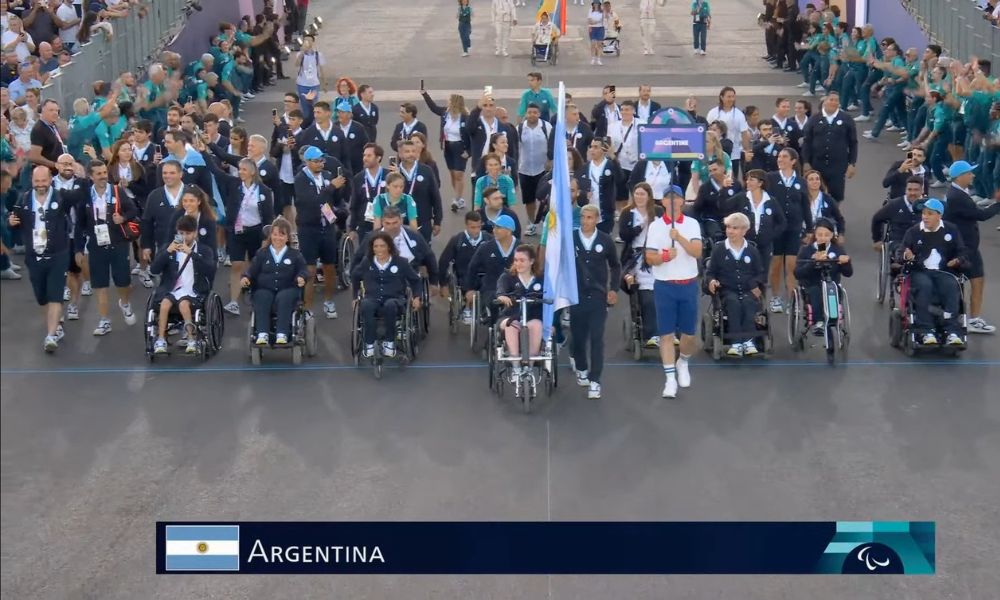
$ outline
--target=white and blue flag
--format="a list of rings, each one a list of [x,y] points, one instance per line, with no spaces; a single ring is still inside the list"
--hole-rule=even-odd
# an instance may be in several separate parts
[[[231,525],[167,525],[165,537],[165,570],[192,571],[239,571],[240,558],[239,549],[239,526]]]
[[[553,135],[556,142],[554,146],[552,183],[550,204],[546,227],[546,241],[544,265],[544,298],[553,300],[553,304],[543,304],[543,328],[545,339],[550,339],[553,331],[552,326],[555,311],[578,303],[578,296],[575,255],[573,237],[573,202],[570,196],[570,179],[566,138],[565,109],[565,85],[560,81],[557,105],[557,119]]]

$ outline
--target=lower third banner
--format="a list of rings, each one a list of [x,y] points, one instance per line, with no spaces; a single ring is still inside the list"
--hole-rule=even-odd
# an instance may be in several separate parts
[[[157,574],[233,573],[252,574],[912,574],[933,574],[935,570],[935,526],[934,522],[885,521],[837,522],[324,522],[157,523]]]

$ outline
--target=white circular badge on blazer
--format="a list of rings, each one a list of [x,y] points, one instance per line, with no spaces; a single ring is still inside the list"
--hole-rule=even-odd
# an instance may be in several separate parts
[[[801,189],[801,185],[798,183],[796,183],[795,182],[794,187],[796,190],[800,190]]]
[[[194,174],[195,172],[195,171],[194,167],[189,167],[188,166],[187,171],[190,174]]]
[[[50,205],[50,209],[53,210],[57,210],[59,207],[59,203],[55,201],[53,201]]]
[[[771,156],[776,156],[778,155],[778,151],[776,150],[772,150],[771,154],[773,155]]]
[[[336,142],[338,141],[338,137],[336,136],[332,136],[331,139],[332,142]]]
[[[597,244],[595,247],[595,251],[599,253],[602,252],[603,252],[603,247],[601,244]]]
[[[829,252],[828,254],[828,258],[832,260],[836,258],[836,254],[833,252]]]
[[[785,130],[791,132],[792,130],[792,126],[787,124]]]
[[[728,189],[728,194],[729,196],[733,196],[734,194],[734,190],[732,189]]]
[[[263,169],[260,172],[260,176],[262,177],[266,177],[267,175],[267,171]]]
[[[843,121],[839,119],[836,122],[837,125],[843,125]]]
[[[611,174],[611,173],[610,169],[606,169],[604,172],[605,177],[606,176],[610,176]]]
[[[350,133],[348,137],[350,138],[348,139],[354,139],[356,138],[356,134],[352,133]]]
[[[398,272],[398,268],[396,265],[392,265],[389,270],[390,270],[390,272],[395,274],[396,273]]]
[[[944,240],[949,242],[952,240],[952,236],[950,233],[946,233],[944,236]]]
[[[207,235],[207,229],[205,228],[200,228],[199,233],[200,236],[204,236]]]
[[[748,264],[751,263],[751,259],[750,256],[744,256],[744,262]]]
[[[259,194],[259,199],[260,201],[264,201],[265,199],[265,195],[261,194]]]
[[[417,179],[418,182],[423,182],[424,180],[424,176],[420,175],[418,175],[416,179]]]
[[[291,261],[292,262],[290,258],[285,258],[282,262],[286,265],[291,265]]]
[[[537,283],[535,283],[534,285],[533,283],[532,289],[535,291],[539,291],[541,288],[541,284]]]
[[[765,212],[767,215],[771,215],[772,214],[772,210],[771,208],[767,208],[766,207]]]

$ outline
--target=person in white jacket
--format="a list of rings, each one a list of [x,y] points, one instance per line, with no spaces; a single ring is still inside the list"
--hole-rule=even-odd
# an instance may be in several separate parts
[[[496,33],[496,55],[509,56],[508,49],[508,45],[512,27],[517,24],[516,11],[514,0],[492,0],[492,21],[495,27]]]
[[[651,55],[655,54],[653,47],[656,26],[654,10],[655,0],[639,0],[639,15],[640,33],[643,46],[643,55]]]

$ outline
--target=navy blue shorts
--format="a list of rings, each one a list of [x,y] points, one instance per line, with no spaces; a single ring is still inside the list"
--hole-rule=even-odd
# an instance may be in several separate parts
[[[657,325],[657,333],[662,336],[672,336],[678,331],[684,335],[695,335],[699,313],[698,305],[699,295],[699,289],[697,280],[682,284],[657,280],[654,285],[654,300],[656,309]]]
[[[590,30],[590,40],[593,42],[602,42],[605,38],[605,27],[592,27]]]
[[[335,228],[299,227],[298,232],[299,249],[308,265],[314,265],[318,259],[324,264],[335,265],[337,261],[338,247],[338,237]]]
[[[467,166],[468,158],[462,156],[465,151],[464,144],[460,142],[445,142],[444,153],[446,165],[449,171],[464,172]]]
[[[802,245],[802,232],[800,228],[791,230],[787,230],[775,239],[773,243],[773,256],[789,256],[796,257]]]
[[[263,226],[260,225],[244,229],[241,233],[237,233],[233,230],[227,232],[227,249],[231,261],[244,262],[251,260],[262,247],[262,236]]]
[[[105,289],[109,287],[111,282],[118,288],[128,288],[131,283],[130,263],[129,256],[130,246],[128,242],[121,242],[115,245],[103,247],[95,246],[90,249],[88,256],[92,288],[97,289]]]
[[[29,277],[36,301],[40,307],[50,303],[63,303],[63,293],[66,283],[66,273],[70,263],[70,257],[69,252],[63,252],[47,258],[37,258],[29,251],[26,263],[29,273]]]
[[[971,279],[984,277],[984,264],[981,252],[978,248],[973,249],[968,249],[967,254],[969,265],[965,274]]]

